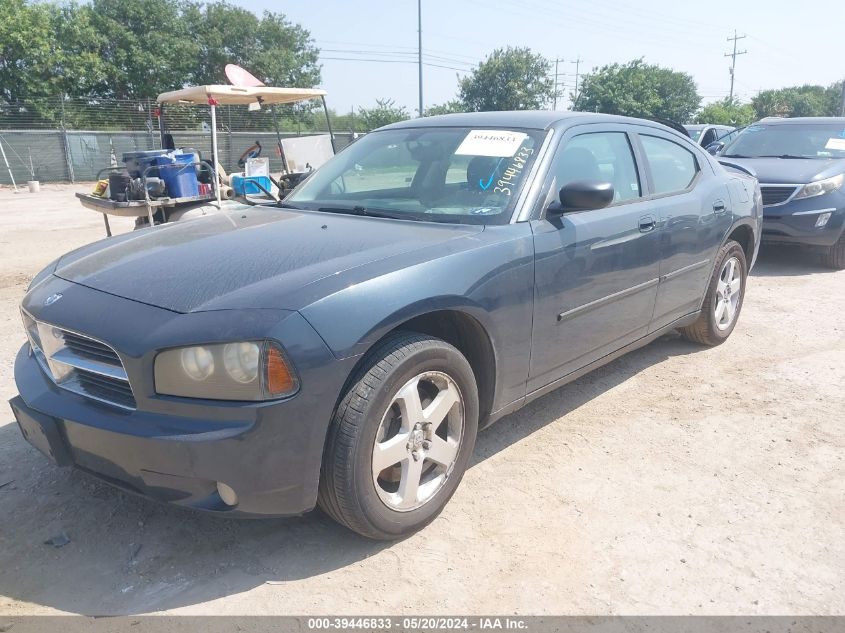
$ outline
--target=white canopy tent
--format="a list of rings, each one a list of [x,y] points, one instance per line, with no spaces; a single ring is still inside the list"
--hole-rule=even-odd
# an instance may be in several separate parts
[[[249,105],[253,104],[266,105],[289,104],[314,99],[320,99],[325,111],[329,134],[334,147],[334,140],[325,99],[326,91],[319,89],[268,87],[246,87],[230,85],[204,85],[185,88],[160,94],[156,100],[160,104],[210,105],[213,162],[217,182],[216,191],[218,207],[221,203],[220,186],[216,117],[216,105]]]
[[[210,99],[216,101],[216,105],[247,105],[257,102],[264,104],[288,104],[306,100],[324,97],[327,93],[323,90],[319,89],[285,88],[279,87],[244,87],[228,85],[206,85],[190,87],[160,94],[157,99],[158,103],[177,103],[197,105],[203,105],[210,104]]]

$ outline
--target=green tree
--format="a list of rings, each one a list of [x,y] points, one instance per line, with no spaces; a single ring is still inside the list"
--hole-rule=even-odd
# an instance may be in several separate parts
[[[803,85],[763,91],[753,98],[751,103],[757,118],[772,116],[801,117],[812,116],[837,116],[840,111],[842,82],[827,87],[816,85]]]
[[[268,85],[292,87],[312,87],[320,82],[319,50],[313,45],[309,32],[298,25],[288,22],[283,14],[266,12],[260,18],[251,12],[222,0],[206,4],[188,4],[183,11],[199,50],[199,56],[191,77],[191,83],[200,84],[228,83],[224,73],[225,64],[232,63],[242,66]]]
[[[0,101],[33,104],[51,97],[56,105],[60,96],[87,99],[151,99],[161,92],[191,84],[225,83],[224,64],[239,63],[270,85],[311,87],[320,82],[319,51],[313,44],[308,31],[287,21],[282,14],[266,12],[261,17],[220,0],[207,4],[190,0],[93,0],[82,4],[17,0],[1,0],[0,5]]]
[[[755,120],[755,113],[751,104],[743,104],[736,100],[726,99],[714,102],[704,106],[695,119],[695,123],[729,125],[736,127],[740,127],[748,125]]]
[[[50,69],[56,68],[58,62],[53,31],[55,9],[50,4],[29,4],[24,0],[3,0],[0,4],[0,99],[6,102],[17,102],[24,101],[31,97],[43,97],[49,95],[49,85],[44,84],[49,78]]]
[[[363,131],[369,131],[396,122],[411,118],[404,106],[396,106],[395,101],[391,99],[377,99],[375,108],[359,108],[356,117],[356,123],[359,123]]]
[[[664,118],[672,121],[683,122],[690,120],[702,101],[693,78],[688,74],[646,63],[641,58],[624,64],[611,64],[602,67],[585,76],[578,95],[572,95],[575,110],[591,111],[632,116]]]
[[[188,83],[199,57],[200,47],[189,28],[189,22],[182,17],[187,4],[182,0],[93,0],[89,4],[81,5],[82,13],[102,37],[98,52],[104,63],[104,78],[94,91],[96,97],[127,99],[143,97],[155,97],[158,93],[179,88]]]
[[[186,6],[184,10],[184,18],[198,48],[196,62],[192,70],[189,82],[196,85],[228,83],[224,71],[225,65],[231,62],[247,68],[258,77],[258,70],[250,68],[256,53],[256,36],[260,19],[248,10],[233,6],[225,2],[212,2],[207,4],[193,3]]]
[[[13,103],[18,114],[26,113],[31,124],[44,123],[54,125],[59,121],[64,97],[95,93],[104,76],[104,63],[99,54],[103,39],[87,18],[87,11],[74,4],[27,3],[23,0],[11,0],[0,4],[0,102]]]
[[[423,116],[433,116],[446,114],[467,112],[462,102],[458,100],[451,100],[442,104],[435,105],[425,109]]]
[[[521,110],[544,108],[552,98],[554,83],[549,74],[552,65],[543,56],[534,53],[528,48],[515,48],[509,47],[505,49],[496,49],[467,76],[459,81],[459,99],[465,111]]]

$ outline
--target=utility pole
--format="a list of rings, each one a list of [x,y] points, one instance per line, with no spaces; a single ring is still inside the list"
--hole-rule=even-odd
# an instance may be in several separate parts
[[[423,69],[422,46],[421,10],[421,0],[418,0],[418,70],[419,92],[419,117],[423,117]]]
[[[576,65],[575,82],[575,98],[573,104],[573,109],[578,99],[578,92],[580,69],[580,63],[585,60],[580,59],[580,54],[577,59],[571,62]]]
[[[553,101],[553,111],[557,110],[557,103],[559,94],[558,89],[558,79],[561,74],[559,71],[559,63],[565,61],[564,59],[560,58],[556,58],[555,61],[554,82]]]
[[[840,116],[841,116],[845,117],[845,78],[843,78],[841,95],[841,99]]]
[[[730,70],[731,83],[729,99],[732,103],[733,99],[734,89],[736,57],[739,55],[746,54],[748,50],[737,51],[737,41],[746,37],[746,35],[738,36],[735,29],[733,37],[728,37],[726,41],[733,41],[733,52],[724,54],[725,57],[731,57],[732,59]]]

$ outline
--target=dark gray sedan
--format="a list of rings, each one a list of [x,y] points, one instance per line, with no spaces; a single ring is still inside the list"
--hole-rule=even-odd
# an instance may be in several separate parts
[[[35,278],[21,305],[28,341],[17,356],[14,375],[21,395],[10,401],[25,438],[60,465],[75,466],[118,486],[163,501],[231,516],[280,516],[304,513],[318,505],[339,522],[368,537],[390,539],[418,529],[434,519],[456,489],[471,457],[477,430],[579,376],[676,328],[697,344],[717,345],[732,334],[742,307],[747,275],[759,247],[763,205],[756,181],[743,171],[725,169],[691,140],[654,122],[593,114],[516,112],[449,115],[408,121],[378,130],[347,148],[298,187],[280,207],[254,207],[131,233],[89,245],[60,258]]]

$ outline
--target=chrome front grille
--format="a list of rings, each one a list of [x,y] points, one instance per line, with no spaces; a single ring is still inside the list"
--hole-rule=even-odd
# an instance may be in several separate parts
[[[770,206],[782,204],[789,200],[798,189],[800,185],[769,185],[761,184],[761,190],[764,206]]]
[[[78,372],[77,383],[85,395],[129,409],[134,409],[136,405],[132,391],[127,381],[89,372]]]
[[[31,315],[22,310],[22,315],[32,351],[48,376],[60,387],[98,401],[126,409],[135,409],[136,403],[125,369],[116,351],[103,342],[85,335],[35,320]]]
[[[65,346],[73,353],[97,361],[106,363],[115,366],[122,366],[121,361],[113,349],[101,342],[64,330],[64,340]]]

